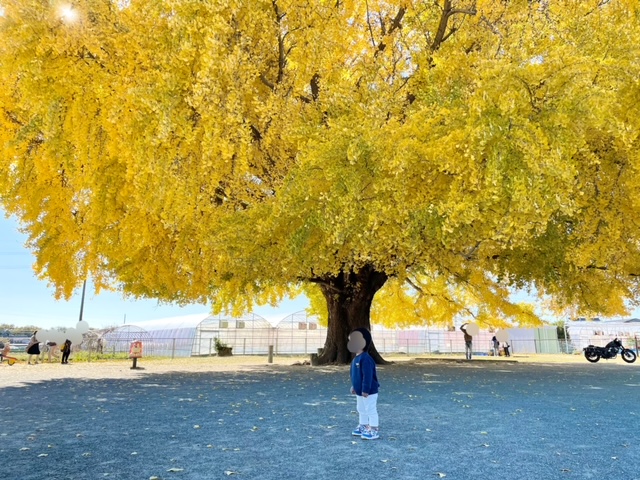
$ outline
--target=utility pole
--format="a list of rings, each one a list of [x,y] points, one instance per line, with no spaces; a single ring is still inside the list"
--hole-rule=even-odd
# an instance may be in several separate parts
[[[86,283],[86,278],[83,282],[82,294],[81,299],[81,304],[80,309],[79,320],[80,322],[83,321],[83,310],[85,297]]]

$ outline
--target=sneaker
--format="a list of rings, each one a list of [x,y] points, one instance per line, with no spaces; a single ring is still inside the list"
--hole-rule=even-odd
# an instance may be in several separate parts
[[[359,425],[352,431],[352,435],[355,436],[362,436],[367,430],[365,426],[363,425]]]
[[[369,429],[361,435],[361,438],[367,440],[372,440],[379,439],[379,431],[376,429]]]

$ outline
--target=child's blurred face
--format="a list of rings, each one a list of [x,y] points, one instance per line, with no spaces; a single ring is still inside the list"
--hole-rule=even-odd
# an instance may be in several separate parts
[[[352,353],[358,353],[364,350],[365,346],[366,346],[366,342],[361,332],[357,331],[353,331],[349,336],[348,341],[348,346],[347,344],[348,350]]]

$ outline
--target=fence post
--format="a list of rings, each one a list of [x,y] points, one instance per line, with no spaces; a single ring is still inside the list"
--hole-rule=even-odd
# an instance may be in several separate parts
[[[174,337],[172,340],[172,348],[171,359],[173,360],[175,357],[175,350],[176,340]]]
[[[268,363],[273,363],[273,355],[274,349],[273,345],[269,345],[268,350]]]

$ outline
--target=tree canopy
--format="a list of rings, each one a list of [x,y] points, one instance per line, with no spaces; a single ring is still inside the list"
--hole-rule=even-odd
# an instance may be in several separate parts
[[[21,220],[36,258],[36,273],[54,283],[58,295],[67,297],[90,275],[99,288],[115,286],[127,294],[177,302],[207,302],[246,310],[255,302],[274,301],[300,285],[318,285],[328,308],[327,361],[343,361],[347,357],[345,331],[368,324],[373,295],[391,278],[387,296],[406,294],[405,285],[411,285],[421,318],[446,322],[466,308],[482,322],[532,316],[507,300],[509,288],[533,288],[560,309],[577,305],[585,311],[616,314],[636,299],[640,269],[640,175],[640,7],[635,0],[256,0],[249,2],[233,0],[79,0],[63,11],[45,0],[0,0],[0,147],[0,196],[4,209]]]

